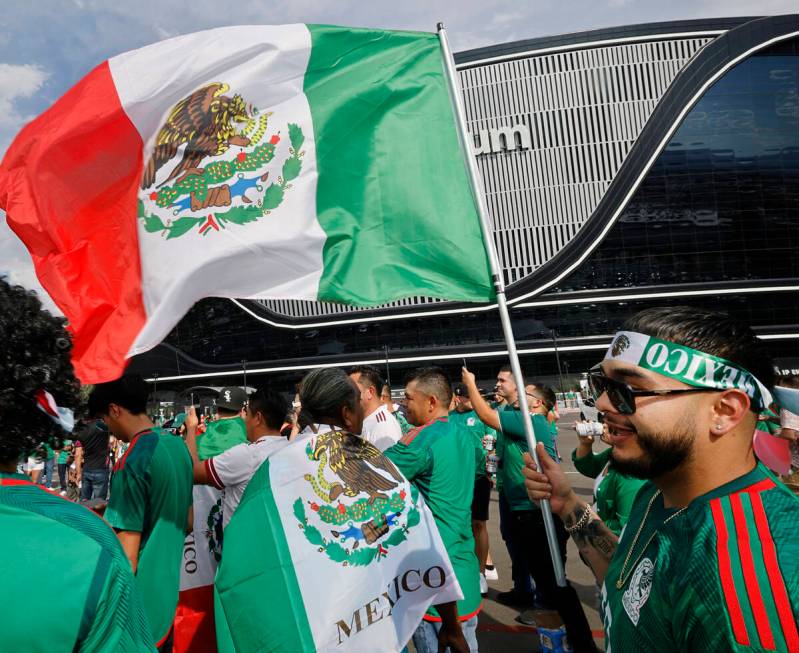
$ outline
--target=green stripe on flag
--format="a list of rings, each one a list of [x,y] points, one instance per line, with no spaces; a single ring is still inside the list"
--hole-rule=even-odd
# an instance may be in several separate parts
[[[223,557],[215,581],[215,605],[223,609],[216,611],[217,630],[221,630],[228,645],[232,642],[237,651],[275,650],[284,651],[315,651],[316,649],[290,551],[288,547],[271,485],[270,462],[268,458],[253,476],[235,513],[224,532]],[[269,597],[268,601],[258,601],[256,597]]]
[[[318,172],[317,217],[327,236],[323,254],[324,271],[319,286],[319,299],[364,306],[371,306],[414,295],[461,301],[487,302],[494,299],[489,266],[482,239],[478,217],[456,131],[454,114],[446,83],[439,41],[435,34],[357,29],[310,25],[312,48],[304,85],[313,120]]]

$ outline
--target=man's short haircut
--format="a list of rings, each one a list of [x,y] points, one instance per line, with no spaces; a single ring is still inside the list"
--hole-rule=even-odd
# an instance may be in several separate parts
[[[679,306],[645,309],[632,317],[623,325],[623,330],[637,332],[686,346],[729,361],[753,374],[769,389],[773,388],[775,377],[772,359],[762,342],[749,327],[726,314],[696,307]]]
[[[268,387],[262,387],[248,397],[248,402],[250,413],[261,413],[268,427],[279,431],[285,420],[289,409],[288,401],[279,393]]]
[[[239,415],[241,411],[236,411],[223,407],[217,406],[216,411],[220,416],[225,417],[231,417]]]
[[[95,385],[89,397],[88,403],[89,415],[96,417],[108,414],[110,405],[115,404],[126,409],[131,413],[137,415],[145,414],[147,402],[150,393],[148,385],[139,374],[130,374],[113,381]]]
[[[448,406],[452,398],[452,385],[449,377],[443,369],[439,367],[424,367],[412,371],[405,377],[405,385],[415,381],[419,391],[429,396],[435,396],[440,403]]]
[[[380,394],[385,384],[385,383],[380,373],[375,367],[368,365],[360,365],[352,367],[347,371],[348,375],[360,374],[360,385],[367,388],[369,387],[373,387],[376,394]]]
[[[551,387],[537,382],[532,382],[527,384],[534,386],[536,395],[543,401],[548,410],[552,410],[555,406],[557,401],[555,392]]]
[[[505,372],[513,374],[512,370],[512,366],[508,363],[507,363],[503,365],[502,365],[498,373],[502,373]]]
[[[2,420],[0,431],[0,463],[12,463],[44,442],[58,448],[61,439],[71,437],[45,413],[37,407],[36,392],[44,389],[53,396],[58,406],[81,411],[80,386],[74,375],[70,357],[72,342],[64,326],[65,320],[42,309],[41,303],[34,293],[19,286],[12,286],[0,277],[0,339],[3,344],[3,353],[0,357],[0,413]]]

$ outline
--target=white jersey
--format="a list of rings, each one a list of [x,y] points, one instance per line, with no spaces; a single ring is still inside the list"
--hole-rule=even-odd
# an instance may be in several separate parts
[[[398,442],[402,437],[402,430],[396,418],[387,409],[384,403],[378,408],[364,419],[362,430],[361,437],[367,440],[375,446],[379,451],[384,451]]]
[[[256,441],[239,444],[216,456],[208,459],[204,463],[209,477],[213,485],[220,490],[224,490],[222,511],[223,515],[223,529],[227,526],[244,493],[250,480],[261,465],[268,457],[288,444],[288,440],[280,435],[264,435]]]

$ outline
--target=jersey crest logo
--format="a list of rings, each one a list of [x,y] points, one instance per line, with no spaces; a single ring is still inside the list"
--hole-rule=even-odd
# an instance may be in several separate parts
[[[421,521],[417,503],[419,491],[405,480],[391,461],[365,439],[339,431],[331,431],[317,436],[306,445],[306,454],[309,460],[316,464],[316,473],[303,475],[313,493],[312,498],[298,497],[293,505],[293,511],[307,540],[334,561],[346,566],[365,566],[388,555],[390,548],[406,540],[410,530]]]
[[[194,91],[176,104],[157,133],[150,158],[144,170],[139,192],[138,215],[146,232],[157,233],[167,239],[178,238],[191,231],[202,235],[258,221],[280,205],[293,180],[299,176],[302,166],[304,135],[299,125],[292,123],[281,125],[291,146],[286,147],[280,130],[267,137],[270,112],[261,113],[238,94],[229,94],[229,84],[214,82]],[[287,154],[280,167],[277,181],[267,185],[271,162],[280,151]]]
[[[474,417],[471,417],[467,418],[467,426],[474,426],[476,422]]]
[[[644,558],[639,564],[632,576],[629,587],[623,594],[622,602],[626,612],[633,624],[637,626],[640,616],[641,609],[648,600],[652,587],[654,572],[654,566],[652,562],[649,558]]]
[[[622,334],[617,337],[612,344],[611,354],[614,358],[619,356],[630,347],[631,343],[628,337]]]

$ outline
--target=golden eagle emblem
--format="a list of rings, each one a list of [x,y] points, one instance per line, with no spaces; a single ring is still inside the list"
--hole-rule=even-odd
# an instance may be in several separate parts
[[[388,498],[384,493],[397,487],[404,479],[392,462],[370,443],[359,437],[347,433],[332,431],[317,436],[316,442],[312,453],[312,459],[321,461],[320,472],[324,469],[325,460],[331,471],[335,473],[341,481],[331,483],[327,492],[330,502],[342,495],[353,497],[362,493],[368,495],[370,503],[379,498]],[[390,479],[378,472],[386,472]]]
[[[231,145],[248,146],[251,140],[237,131],[236,125],[251,120],[253,111],[238,93],[231,97],[224,94],[230,89],[227,84],[213,83],[195,91],[175,105],[157,135],[154,150],[145,168],[141,184],[142,191],[154,185],[157,171],[176,156],[180,147],[185,145],[182,159],[160,185],[164,185],[174,179],[179,183],[187,176],[194,174],[201,175],[204,170],[199,166],[206,157],[216,157],[226,152]]]
[[[614,358],[619,356],[630,347],[631,343],[628,337],[622,334],[617,337],[614,341],[611,348],[611,354]]]

